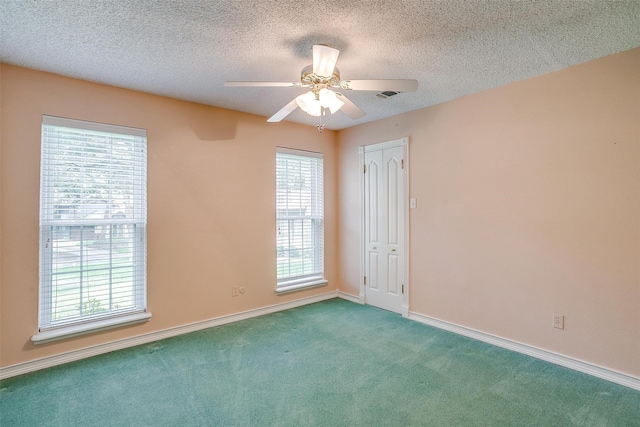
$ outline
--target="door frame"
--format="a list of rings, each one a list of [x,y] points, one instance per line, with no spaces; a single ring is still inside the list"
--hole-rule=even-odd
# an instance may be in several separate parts
[[[360,146],[358,150],[359,156],[359,166],[360,174],[359,190],[360,220],[360,281],[359,302],[366,305],[366,286],[364,282],[365,270],[366,243],[364,189],[365,183],[365,152],[381,150],[386,148],[403,147],[404,153],[404,170],[403,179],[404,193],[403,208],[404,234],[403,251],[405,255],[401,265],[404,270],[404,288],[402,308],[401,313],[403,317],[409,317],[409,295],[410,291],[409,270],[410,247],[409,242],[409,165],[409,137],[404,137],[399,139],[367,145]]]

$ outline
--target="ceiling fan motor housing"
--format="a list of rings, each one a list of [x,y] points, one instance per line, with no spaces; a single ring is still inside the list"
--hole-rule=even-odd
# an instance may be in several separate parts
[[[308,85],[314,86],[319,84],[329,86],[340,87],[340,72],[338,68],[334,67],[332,76],[319,76],[313,73],[313,65],[308,65],[302,69],[300,79],[303,84]]]

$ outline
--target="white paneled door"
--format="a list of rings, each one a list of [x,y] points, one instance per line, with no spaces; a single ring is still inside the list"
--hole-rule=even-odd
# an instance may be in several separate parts
[[[407,302],[406,261],[407,254],[406,235],[407,155],[407,139],[363,147],[363,170],[364,176],[363,185],[364,201],[363,205],[364,227],[363,257],[364,273],[363,279],[365,303],[395,312],[406,314],[408,310]]]

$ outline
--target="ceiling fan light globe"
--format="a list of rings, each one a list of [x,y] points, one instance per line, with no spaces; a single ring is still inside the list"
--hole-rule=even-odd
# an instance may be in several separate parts
[[[308,114],[312,116],[320,116],[322,107],[320,101],[315,99],[315,94],[311,91],[297,97],[296,102],[301,109]]]
[[[306,112],[312,116],[316,116],[316,117],[321,115],[322,107],[319,101],[315,100],[310,104],[309,109],[310,110]]]
[[[296,97],[296,102],[300,108],[302,110],[305,112],[309,112],[308,111],[312,102],[315,101],[315,97],[313,93],[311,92],[307,92],[303,94]]]
[[[332,115],[339,110],[345,103],[337,97],[335,93],[331,90],[324,88],[319,91],[319,100],[323,108],[329,108]]]
[[[320,77],[331,78],[339,54],[339,50],[323,45],[313,45],[313,73]]]

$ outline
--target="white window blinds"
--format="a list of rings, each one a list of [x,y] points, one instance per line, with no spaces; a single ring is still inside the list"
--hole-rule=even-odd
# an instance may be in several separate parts
[[[43,116],[42,136],[40,216],[40,274],[39,323],[40,331],[146,311],[146,131],[142,130],[47,116]]]
[[[323,277],[324,237],[323,170],[322,154],[282,148],[278,148],[276,155],[276,192],[277,272],[278,288],[319,280]]]

